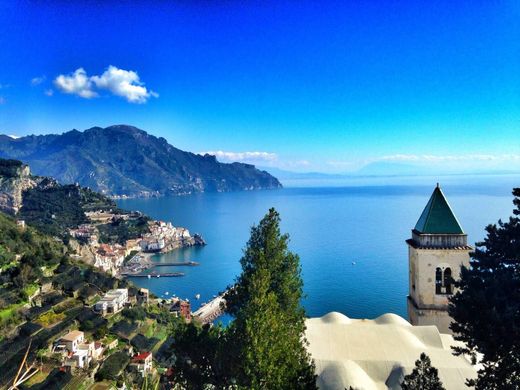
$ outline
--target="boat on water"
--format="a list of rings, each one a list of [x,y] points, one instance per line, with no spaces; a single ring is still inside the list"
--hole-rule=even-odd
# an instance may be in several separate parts
[[[196,294],[195,297],[197,300],[200,299],[200,294]]]
[[[151,275],[146,276],[149,278],[147,279],[151,279]]]

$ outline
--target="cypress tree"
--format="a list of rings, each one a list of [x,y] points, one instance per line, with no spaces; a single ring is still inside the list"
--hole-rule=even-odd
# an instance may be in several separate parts
[[[421,353],[420,359],[415,362],[415,367],[411,374],[405,376],[403,383],[401,385],[402,390],[445,390],[438,376],[438,371],[436,368],[431,366],[431,360],[425,353]]]
[[[314,366],[305,347],[305,313],[300,301],[303,295],[303,287],[299,257],[288,250],[288,235],[280,232],[280,217],[273,207],[257,226],[252,227],[250,237],[241,260],[242,272],[234,288],[227,298],[228,311],[236,317],[229,329],[231,342],[230,353],[236,359],[232,367],[238,385],[252,389],[316,389]]]

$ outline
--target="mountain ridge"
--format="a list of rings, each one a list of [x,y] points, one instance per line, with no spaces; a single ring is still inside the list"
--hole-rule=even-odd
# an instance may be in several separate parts
[[[222,163],[217,161],[215,156],[197,154],[180,150],[169,144],[166,139],[154,136],[134,126],[122,125],[115,125],[104,128],[94,127],[81,131],[74,129],[61,134],[35,135],[13,138],[7,135],[0,135],[0,157],[20,160],[30,165],[33,172],[38,175],[54,177],[63,183],[77,183],[89,187],[106,195],[118,197],[153,196],[172,194],[186,194],[198,192],[220,192],[280,188],[281,184],[275,177],[264,171],[258,170],[253,165],[241,163]]]

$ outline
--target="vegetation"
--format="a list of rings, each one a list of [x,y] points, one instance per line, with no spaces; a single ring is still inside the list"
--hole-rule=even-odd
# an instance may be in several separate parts
[[[451,327],[457,340],[463,341],[467,347],[455,349],[458,354],[465,353],[470,354],[476,361],[476,353],[480,354],[483,367],[480,371],[476,383],[471,382],[477,390],[508,389],[520,389],[520,213],[520,187],[513,190],[514,215],[507,222],[499,221],[486,227],[487,235],[484,241],[477,243],[470,263],[471,267],[461,269],[461,279],[456,284],[459,290],[451,299],[449,311],[454,321]]]
[[[23,166],[23,163],[21,161],[9,159],[0,159],[0,176],[2,176],[8,178],[16,177],[20,174],[20,170]]]
[[[174,348],[176,356],[176,380],[189,388],[199,388],[203,383],[218,386],[234,385],[251,389],[316,389],[313,363],[305,347],[305,313],[300,303],[303,286],[298,256],[288,250],[288,236],[280,233],[280,216],[272,208],[258,225],[251,228],[251,236],[241,259],[242,273],[227,299],[229,313],[234,315],[235,319],[226,329],[217,326],[213,328],[187,325],[176,330]]]
[[[106,224],[98,225],[99,235],[100,233],[99,241],[105,243],[118,243],[124,245],[127,240],[141,237],[144,234],[149,232],[149,228],[148,223],[151,219],[146,216],[138,216],[137,218],[125,220],[121,218],[116,219],[110,223]]]
[[[100,381],[108,379],[109,380],[115,380],[126,366],[129,362],[129,358],[127,354],[123,351],[119,351],[109,356],[98,371],[95,376],[96,380]]]
[[[402,390],[445,390],[438,376],[438,370],[434,367],[431,366],[431,360],[425,353],[421,353],[420,359],[415,362],[415,367],[411,374],[405,376],[403,383],[401,385]]]
[[[85,211],[102,209],[109,209],[116,208],[115,203],[108,198],[89,189],[80,187],[75,185],[61,185],[54,183],[50,185],[40,185],[28,190],[23,193],[23,205],[19,212],[19,217],[42,232],[54,236],[63,237],[67,236],[68,229],[76,227],[81,224],[90,222],[85,214]]]

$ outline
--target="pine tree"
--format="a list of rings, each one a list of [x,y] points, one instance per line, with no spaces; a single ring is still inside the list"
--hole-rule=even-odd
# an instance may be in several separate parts
[[[520,187],[513,191],[515,208],[508,222],[499,222],[486,227],[487,235],[483,242],[477,243],[475,252],[471,254],[470,269],[461,269],[461,278],[456,284],[459,290],[450,300],[449,314],[454,320],[451,326],[457,340],[463,341],[467,347],[456,349],[457,354],[468,353],[476,360],[476,353],[480,354],[483,367],[479,372],[478,378],[475,384],[477,390],[510,389],[520,389],[520,383],[520,217]]]
[[[402,390],[445,390],[438,376],[438,370],[434,367],[431,366],[431,360],[425,353],[421,353],[420,359],[415,362],[415,367],[411,374],[405,376],[403,383],[401,385]]]
[[[273,208],[268,213],[259,224],[251,229],[251,235],[241,260],[242,272],[232,293],[227,296],[229,312],[236,316],[230,327],[230,352],[235,358],[233,369],[238,385],[251,389],[316,389],[314,366],[305,347],[305,314],[300,302],[303,294],[303,285],[298,256],[288,250],[288,236],[280,233],[280,216]]]

